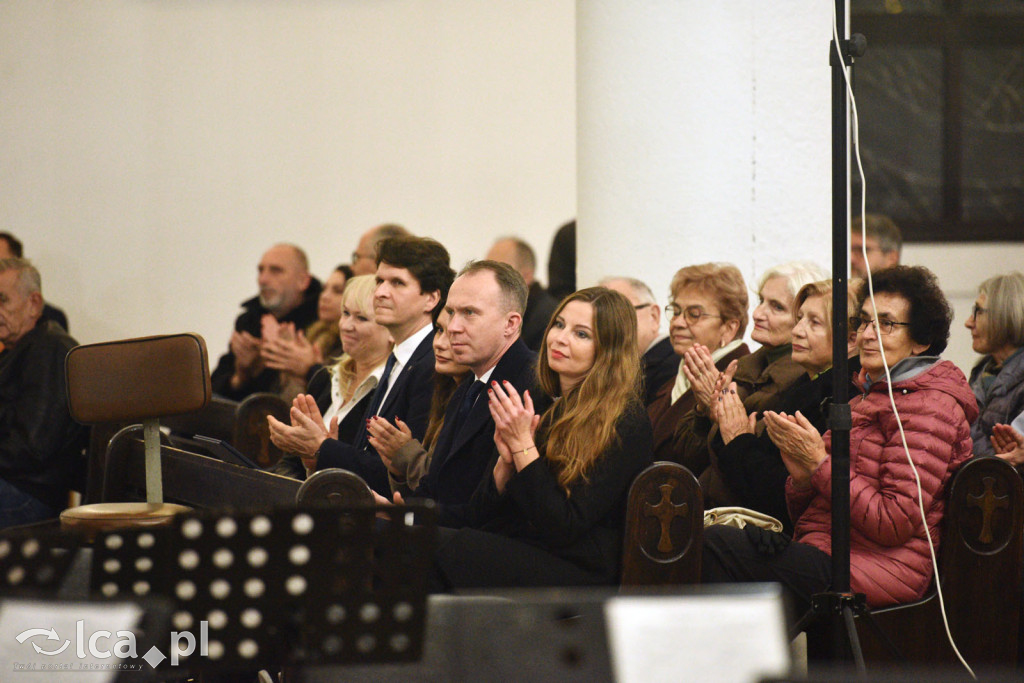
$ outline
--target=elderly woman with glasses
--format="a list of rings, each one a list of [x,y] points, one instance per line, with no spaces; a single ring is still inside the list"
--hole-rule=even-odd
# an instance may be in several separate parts
[[[944,508],[941,496],[953,472],[971,455],[970,423],[978,416],[976,401],[963,373],[954,365],[937,357],[946,347],[952,314],[933,274],[925,268],[898,266],[874,274],[874,300],[863,287],[850,326],[856,329],[861,370],[857,381],[863,393],[851,401],[850,462],[850,575],[852,591],[865,594],[872,608],[920,599],[931,582],[932,564],[925,522],[933,544],[938,544]],[[740,529],[717,526],[706,528],[702,572],[704,582],[778,581],[803,609],[809,606],[811,596],[831,587],[831,432],[821,435],[800,411],[792,415],[767,411],[764,417],[768,433],[777,447],[790,475],[786,485],[788,507],[796,526],[791,542],[787,536],[752,527]]]
[[[685,374],[693,387],[696,403],[688,427],[696,439],[710,443],[718,432],[710,411],[711,402],[731,381],[735,381],[737,394],[748,412],[759,412],[769,407],[777,394],[795,383],[805,372],[804,368],[791,358],[793,329],[795,322],[795,297],[800,288],[809,283],[828,279],[829,273],[814,263],[796,261],[769,268],[762,276],[758,288],[759,304],[754,308],[751,339],[761,344],[759,349],[723,372],[712,363],[706,348],[696,345],[684,354],[680,372]],[[736,505],[732,494],[713,468],[708,468],[701,479],[706,506]]]
[[[972,312],[965,325],[971,332],[973,350],[984,355],[971,372],[970,383],[978,403],[980,414],[978,420],[971,426],[975,455],[989,455],[998,454],[991,440],[995,425],[1009,425],[1024,412],[1024,275],[1018,272],[993,277],[981,283]]]
[[[789,474],[759,415],[746,411],[733,383],[713,402],[712,411],[719,430],[712,444],[713,467],[735,499],[726,502],[765,513],[781,521],[785,530],[792,533],[792,525],[786,503],[785,484]],[[824,280],[803,286],[795,297],[796,323],[792,331],[792,359],[806,371],[794,384],[778,393],[767,407],[773,411],[790,413],[801,412],[818,431],[825,431],[833,391],[833,353],[832,280]],[[853,280],[849,293],[848,308],[855,311],[860,280]],[[855,328],[847,342],[847,355],[856,354]],[[851,375],[859,370],[859,360],[850,358],[849,370]]]
[[[671,301],[665,310],[670,322],[670,339],[674,352],[680,356],[697,344],[708,350],[708,357],[716,369],[723,370],[736,360],[750,353],[741,340],[746,328],[748,303],[747,288],[741,273],[734,265],[723,263],[707,263],[682,268],[674,276],[670,287]],[[685,465],[697,476],[708,466],[707,440],[694,437],[692,431],[684,428],[686,416],[693,410],[696,399],[689,380],[680,368],[676,377],[659,388],[648,410],[654,432],[654,452],[656,460],[671,460]]]

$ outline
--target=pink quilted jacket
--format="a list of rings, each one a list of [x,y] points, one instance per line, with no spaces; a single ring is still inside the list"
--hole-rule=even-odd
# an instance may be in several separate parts
[[[930,585],[932,564],[918,506],[916,482],[905,454],[884,382],[877,382],[865,394],[852,400],[851,459],[851,589],[866,594],[868,603],[874,607],[908,602],[920,598]],[[916,377],[894,384],[894,395],[910,451],[920,476],[924,505],[933,542],[937,545],[944,508],[943,493],[952,473],[972,454],[970,425],[978,416],[976,400],[963,373],[949,361],[940,361]],[[787,499],[795,527],[795,540],[831,553],[831,458],[824,461],[812,477],[810,490],[798,491],[787,481]],[[824,435],[826,449],[831,450],[830,431]]]

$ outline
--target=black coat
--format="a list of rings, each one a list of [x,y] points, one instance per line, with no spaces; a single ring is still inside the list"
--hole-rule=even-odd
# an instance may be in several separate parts
[[[58,323],[41,320],[13,346],[0,353],[0,477],[20,490],[59,510],[66,505],[69,488],[82,486],[85,467],[83,450],[87,437],[87,428],[73,421],[69,412],[65,374],[65,359],[69,350],[78,344]]]
[[[373,392],[370,392],[359,401],[352,408],[338,424],[338,440],[344,443],[352,443],[356,436],[361,426],[365,424],[366,414]],[[330,368],[322,367],[313,375],[307,387],[306,393],[314,397],[321,415],[330,407],[333,401],[331,393],[332,386],[331,377],[332,373]],[[300,457],[291,453],[287,453],[269,470],[275,473],[301,480],[306,479],[306,472]]]
[[[254,393],[264,392],[277,393],[280,389],[279,371],[265,369],[240,390],[231,389],[230,381],[235,371],[235,357],[229,346],[228,352],[221,356],[216,367],[211,374],[211,383],[213,392],[229,399],[240,401]],[[318,301],[322,286],[316,278],[311,278],[310,284],[304,292],[302,301],[296,308],[280,319],[282,323],[289,322],[294,324],[297,330],[304,330],[318,318]],[[246,332],[260,339],[262,330],[261,319],[268,311],[260,303],[257,296],[242,303],[243,312],[236,318],[234,329],[239,332]]]
[[[463,399],[475,379],[472,375],[463,380],[450,399],[442,428],[437,437],[431,458],[429,469],[412,495],[419,498],[430,498],[441,504],[441,520],[447,526],[459,527],[465,523],[466,505],[482,480],[489,475],[497,454],[494,438],[495,425],[490,413],[486,391],[482,392],[456,433],[456,416]],[[499,360],[490,377],[491,382],[510,382],[520,393],[534,385],[536,356],[520,339],[510,346]]]
[[[538,429],[536,440],[540,457],[511,478],[503,494],[498,493],[492,476],[486,476],[471,500],[470,523],[474,528],[534,546],[550,553],[555,564],[565,561],[590,577],[587,582],[615,583],[619,575],[628,489],[636,475],[652,461],[652,439],[650,421],[638,400],[622,414],[616,426],[616,439],[597,459],[587,476],[571,484],[569,496],[559,485],[556,474],[545,459],[546,445],[545,430]],[[492,574],[483,580],[494,586],[524,584],[520,577],[534,570],[522,562],[536,563],[541,556],[534,554],[528,559],[519,557],[515,544],[508,544],[508,556],[487,558],[463,557],[456,560],[470,568],[478,563]]]
[[[526,346],[537,352],[542,347],[544,333],[552,315],[558,306],[558,302],[537,282],[530,285],[527,303],[522,323],[521,339]]]
[[[409,426],[413,438],[422,441],[426,430],[434,384],[433,334],[428,334],[415,349],[408,362],[402,368],[378,413],[393,423],[396,416]],[[379,455],[368,443],[366,425],[370,406],[368,401],[350,444],[339,440],[327,439],[320,447],[317,465],[318,470],[334,467],[350,470],[362,477],[370,487],[385,497],[391,497],[387,471]]]
[[[775,445],[759,420],[757,434],[741,434],[725,445],[719,432],[714,438],[712,462],[733,500],[714,501],[715,504],[739,505],[771,515],[782,522],[787,533],[792,533],[793,527],[786,502],[785,485],[789,474]],[[806,374],[792,385],[772,397],[765,409],[790,414],[800,411],[822,435],[828,430],[827,421],[833,393],[832,381],[833,374],[831,369],[812,379]],[[849,361],[852,375],[859,371],[859,360],[854,358]]]
[[[681,359],[675,352],[668,337],[666,337],[649,349],[641,358],[642,371],[644,379],[643,396],[644,405],[649,406],[656,400],[659,389],[672,379],[676,377]]]

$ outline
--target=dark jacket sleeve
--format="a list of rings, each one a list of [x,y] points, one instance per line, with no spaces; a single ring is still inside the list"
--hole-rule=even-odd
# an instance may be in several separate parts
[[[792,532],[792,523],[789,516],[785,492],[785,485],[789,474],[775,446],[764,431],[760,437],[750,434],[741,434],[725,445],[719,435],[715,444],[718,469],[723,478],[742,506],[770,515],[782,521],[788,532]]]
[[[642,408],[636,405],[623,415],[616,427],[617,438],[598,458],[585,479],[579,479],[571,485],[568,495],[558,483],[556,476],[542,456],[519,472],[510,480],[507,490],[520,514],[526,517],[544,542],[552,547],[567,546],[581,539],[597,524],[610,516],[623,517],[626,497],[631,481],[650,461],[653,448],[650,425]]]
[[[64,368],[65,357],[74,342],[69,337],[45,333],[37,328],[20,341],[27,346],[9,351],[4,366],[0,385],[0,476],[24,491],[53,506],[63,506],[66,502],[66,490],[77,483],[73,480],[83,464],[81,456],[87,429],[74,422],[69,413]]]

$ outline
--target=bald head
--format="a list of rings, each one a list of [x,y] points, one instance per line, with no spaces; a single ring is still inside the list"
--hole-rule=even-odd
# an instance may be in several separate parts
[[[372,275],[376,273],[377,263],[377,245],[382,241],[389,238],[409,236],[409,232],[403,227],[397,224],[386,223],[370,229],[362,235],[353,254],[351,267],[354,275]]]
[[[510,265],[521,274],[528,287],[535,282],[536,257],[532,249],[525,241],[515,237],[505,237],[497,240],[486,255],[486,259]]]
[[[264,253],[258,266],[259,299],[262,306],[279,319],[283,317],[293,310],[301,303],[304,293],[311,281],[308,266],[308,260],[304,251],[295,245],[282,243],[273,246]]]
[[[620,293],[628,299],[636,311],[638,327],[638,333],[637,337],[639,350],[643,355],[657,337],[660,331],[660,315],[661,311],[649,287],[643,282],[637,279],[620,277],[602,279],[599,285]]]

